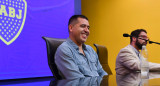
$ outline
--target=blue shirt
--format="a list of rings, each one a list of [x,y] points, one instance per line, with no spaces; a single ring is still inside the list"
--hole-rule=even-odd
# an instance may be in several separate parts
[[[140,53],[136,48],[131,45],[130,45],[135,52],[141,61],[140,57]]]
[[[83,44],[82,47],[85,54],[84,56],[83,54],[79,52],[79,48],[69,37],[66,42],[62,43],[57,49],[55,56],[55,62],[57,66],[60,71],[60,72],[63,77],[63,78],[70,79],[79,78],[87,76],[103,76],[108,74],[103,70],[103,69],[99,61],[98,57],[96,53],[92,48],[91,46]]]

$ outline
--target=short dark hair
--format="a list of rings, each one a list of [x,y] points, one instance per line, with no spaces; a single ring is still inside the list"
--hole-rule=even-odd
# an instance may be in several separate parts
[[[78,18],[83,18],[87,20],[89,19],[85,16],[83,15],[74,15],[70,17],[68,24],[68,26],[73,22],[77,21]]]
[[[132,37],[134,37],[138,38],[139,34],[142,32],[148,33],[147,32],[145,29],[137,29],[131,32],[130,43],[132,42]]]

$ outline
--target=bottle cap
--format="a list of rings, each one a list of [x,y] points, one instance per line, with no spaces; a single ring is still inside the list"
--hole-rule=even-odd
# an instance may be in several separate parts
[[[142,49],[146,49],[146,46],[144,45],[143,44]]]

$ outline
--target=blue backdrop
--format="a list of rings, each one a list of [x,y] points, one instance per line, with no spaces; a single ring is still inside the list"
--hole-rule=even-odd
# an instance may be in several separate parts
[[[71,16],[71,15],[75,14],[75,7],[77,8],[75,4],[74,0],[0,0],[0,80],[5,79],[27,78],[31,77],[35,77],[52,76],[52,74],[48,66],[47,54],[45,41],[40,37],[44,36],[58,38],[67,38],[68,36],[68,30],[67,26],[68,20]]]

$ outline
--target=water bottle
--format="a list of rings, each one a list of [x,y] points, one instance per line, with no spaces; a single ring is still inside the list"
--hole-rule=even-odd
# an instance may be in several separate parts
[[[144,46],[143,44],[142,49],[140,53],[141,63],[140,65],[141,69],[141,77],[144,78],[149,78],[149,65],[148,58],[148,54],[145,44]]]

